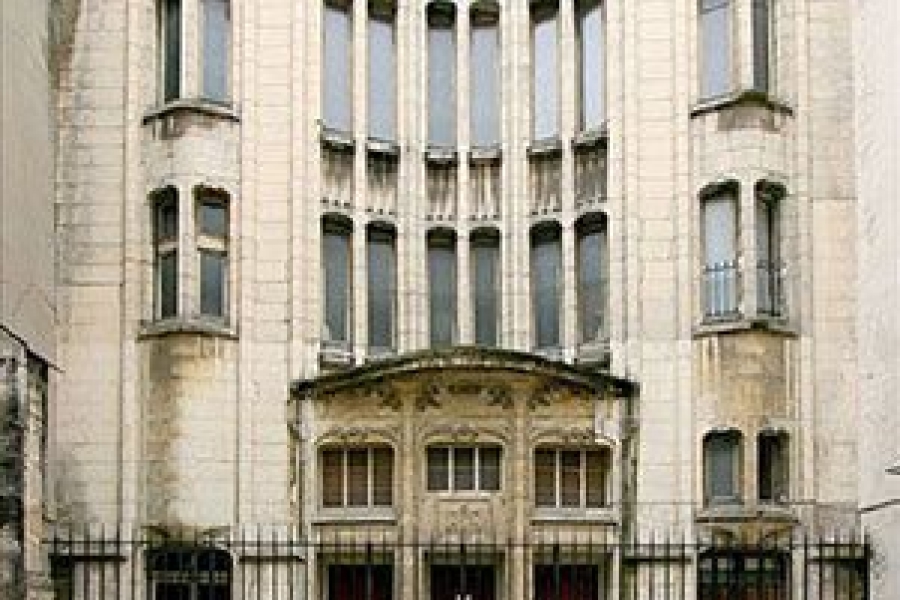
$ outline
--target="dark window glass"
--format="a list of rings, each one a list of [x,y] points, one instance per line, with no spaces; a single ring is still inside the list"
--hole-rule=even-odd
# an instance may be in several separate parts
[[[499,491],[501,478],[501,451],[499,447],[480,447],[479,452],[479,489],[483,491]]]
[[[533,306],[535,323],[535,340],[537,348],[550,348],[559,346],[561,342],[560,330],[561,310],[562,259],[559,232],[558,230],[535,232],[532,235],[531,259],[532,265]]]
[[[607,485],[606,477],[610,467],[609,455],[608,451],[602,450],[590,450],[585,452],[586,492],[586,506],[591,508],[602,507],[607,505],[606,493]]]
[[[770,0],[753,0],[752,10],[753,42],[753,83],[755,91],[768,92],[770,85],[770,58],[771,36],[770,31],[771,27]]]
[[[177,311],[178,278],[177,263],[177,252],[171,251],[157,256],[158,280],[158,292],[159,314],[160,318],[166,318],[176,316]]]
[[[181,0],[163,0],[163,24],[162,43],[164,44],[163,59],[164,100],[168,102],[180,97],[181,73]]]
[[[201,250],[200,254],[201,264],[201,314],[211,316],[222,317],[225,313],[225,289],[227,257],[220,252],[215,251]]]
[[[392,349],[394,344],[395,291],[396,266],[393,234],[385,231],[369,229],[368,250],[368,343],[371,349]]]
[[[368,32],[368,118],[369,136],[379,139],[392,140],[396,138],[396,93],[395,32],[393,10],[377,10],[370,4],[370,16]]]
[[[538,564],[534,565],[533,596],[534,600],[596,600],[600,598],[605,599],[613,596],[607,594],[605,589],[602,593],[599,584],[599,567],[591,564],[572,564],[563,562],[555,564]],[[604,573],[604,581],[608,582],[612,579],[610,573]],[[577,558],[577,550],[575,556]]]
[[[477,238],[473,240],[471,255],[473,275],[472,287],[474,299],[473,303],[475,332],[475,344],[492,347],[498,344],[499,302],[499,238]]]
[[[323,239],[325,300],[325,340],[329,341],[350,342],[350,337],[351,275],[350,271],[351,257],[351,238],[348,228],[331,227],[326,224]]]
[[[709,434],[705,442],[705,459],[707,500],[712,502],[735,501],[739,500],[738,483],[739,436],[733,432]]]
[[[203,200],[200,204],[198,217],[199,231],[202,235],[220,238],[226,238],[228,234],[228,217],[226,205],[220,201]]]
[[[535,453],[535,502],[537,507],[551,507],[556,506],[556,452],[551,450],[537,450]]]
[[[550,138],[558,135],[559,90],[558,59],[558,38],[557,9],[556,5],[543,5],[536,8],[532,16],[532,41],[533,45],[532,58],[532,69],[533,138],[538,139]]]
[[[475,448],[454,448],[453,457],[454,485],[454,489],[458,491],[469,491],[475,489]]]
[[[455,73],[456,69],[454,15],[451,9],[433,7],[429,7],[428,45],[429,143],[438,146],[454,146],[456,141],[455,100]]]
[[[731,0],[699,0],[700,12],[700,32],[702,47],[701,62],[701,94],[703,98],[710,98],[722,95],[730,91],[731,83],[732,58],[731,53]]]
[[[348,4],[334,0],[326,2],[324,13],[324,81],[323,114],[325,126],[348,132],[352,126],[352,76],[351,51],[352,29],[351,8]]]
[[[449,490],[449,462],[450,448],[428,448],[427,453],[428,483],[428,491],[444,491]]]
[[[343,481],[344,477],[343,466],[343,451],[339,450],[329,449],[322,452],[322,495],[324,507],[337,507],[342,506],[344,502],[343,491]]]
[[[230,0],[203,0],[204,21],[203,48],[203,91],[206,98],[222,101],[228,98],[228,60],[230,44]]]
[[[178,217],[177,200],[175,191],[170,188],[160,193],[160,197],[156,203],[155,222],[155,239],[157,243],[177,240],[178,226]]]
[[[445,347],[453,344],[455,338],[457,306],[456,264],[455,241],[449,237],[431,236],[428,249],[429,279],[430,337],[432,347]]]
[[[373,504],[376,506],[392,506],[393,482],[393,449],[384,447],[386,448],[375,448],[372,453],[373,459]]]
[[[578,299],[579,321],[581,332],[581,341],[587,343],[601,340],[606,337],[606,327],[605,329],[607,301],[606,270],[608,262],[606,256],[607,243],[605,225],[593,224],[579,231],[578,246]]]
[[[368,503],[368,449],[353,449],[346,451],[347,471],[346,475],[348,492],[347,495],[347,506],[366,506]]]
[[[758,439],[758,484],[759,500],[766,502],[780,502],[786,500],[788,495],[788,437],[783,434],[761,434]]]
[[[500,133],[500,76],[499,31],[496,15],[473,10],[472,20],[471,39],[471,134],[473,146],[491,146],[499,143]]]
[[[578,0],[576,6],[579,45],[580,87],[579,91],[581,128],[585,130],[598,129],[602,124],[605,117],[604,87],[605,51],[603,4],[601,0]]]
[[[560,505],[563,507],[577,507],[581,505],[580,491],[581,487],[581,451],[560,451]]]

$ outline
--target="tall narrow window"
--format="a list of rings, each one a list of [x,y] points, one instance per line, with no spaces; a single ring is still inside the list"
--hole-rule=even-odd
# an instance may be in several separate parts
[[[532,6],[532,96],[533,118],[533,139],[540,140],[556,137],[559,133],[559,125],[558,22],[558,3],[554,0],[548,0]]]
[[[226,312],[227,285],[228,273],[228,207],[227,198],[222,194],[201,189],[198,194],[197,219],[197,245],[200,261],[200,313],[205,316],[224,318]]]
[[[456,119],[455,86],[456,68],[455,33],[455,9],[453,5],[445,2],[431,2],[428,7],[428,111],[429,119],[428,133],[429,145],[446,147],[454,146],[456,142]]]
[[[351,131],[352,125],[352,6],[349,0],[326,0],[324,11],[324,48],[323,57],[324,69],[323,116],[326,127],[346,132]]]
[[[474,5],[471,10],[471,134],[472,144],[477,147],[487,147],[499,144],[500,134],[500,81],[499,12],[496,3],[483,1]]]
[[[167,318],[176,316],[178,308],[178,198],[176,188],[168,187],[156,194],[153,208],[154,212],[155,307],[156,317]]]
[[[181,0],[160,0],[160,34],[162,70],[163,100],[167,102],[180,98],[181,93],[182,36],[181,31],[182,24],[181,7]]]
[[[535,227],[531,233],[532,302],[533,309],[536,347],[542,349],[558,348],[561,344],[562,271],[561,230],[558,224],[554,224]]]
[[[476,344],[491,347],[498,345],[500,282],[499,270],[500,258],[499,235],[494,231],[481,231],[473,234],[471,242],[472,281],[474,320],[474,336]]]
[[[577,0],[576,5],[577,32],[578,36],[579,91],[580,126],[583,131],[598,130],[605,119],[605,30],[603,0]]]
[[[733,187],[716,191],[706,196],[702,202],[704,245],[704,279],[705,313],[708,318],[720,318],[734,316],[738,311],[737,233],[737,194]]]
[[[758,497],[761,502],[784,502],[788,497],[788,463],[788,436],[782,432],[769,431],[761,433],[758,437],[758,458],[757,462],[758,474]]]
[[[396,52],[395,29],[395,6],[392,0],[370,0],[368,6],[369,13],[368,34],[368,137],[381,140],[396,140]]]
[[[709,433],[704,440],[704,468],[705,496],[707,504],[740,502],[740,449],[741,441],[740,432],[731,431]]]
[[[770,54],[772,39],[772,18],[770,0],[753,0],[752,9],[753,47],[753,88],[760,92],[769,92],[771,83],[770,70]]]
[[[712,98],[731,92],[732,66],[732,48],[731,44],[732,12],[731,0],[698,0],[700,16],[701,62],[701,97]]]
[[[429,232],[427,244],[429,275],[429,307],[430,339],[432,347],[444,347],[452,345],[456,339],[457,311],[456,241],[453,232],[441,231]]]
[[[762,181],[756,187],[756,231],[757,253],[757,307],[760,314],[774,316],[781,316],[783,312],[783,290],[781,274],[780,231],[780,218],[779,201],[783,194],[781,190]]]
[[[331,344],[346,345],[351,342],[351,305],[352,293],[351,258],[352,224],[349,219],[330,217],[323,220],[322,255],[322,262],[324,274],[324,320],[325,330],[323,334],[324,341]]]
[[[230,14],[230,0],[203,0],[204,29],[203,34],[203,95],[208,99],[219,101],[224,101],[228,99],[228,71],[231,33]]]
[[[581,219],[576,225],[577,243],[577,274],[578,314],[581,343],[588,344],[604,340],[607,336],[606,326],[608,301],[607,296],[607,273],[608,265],[606,219],[602,214]]]
[[[370,350],[377,353],[394,350],[395,340],[396,291],[396,267],[395,234],[392,228],[373,224],[367,227],[368,323],[368,343]]]

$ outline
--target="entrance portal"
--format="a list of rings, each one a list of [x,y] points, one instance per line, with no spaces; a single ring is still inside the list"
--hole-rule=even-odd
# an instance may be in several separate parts
[[[430,582],[431,600],[495,600],[496,596],[495,567],[491,565],[458,565],[432,565]]]

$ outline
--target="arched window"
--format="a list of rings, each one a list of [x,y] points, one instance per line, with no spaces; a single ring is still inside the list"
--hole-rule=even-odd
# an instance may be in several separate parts
[[[474,340],[476,344],[493,347],[498,344],[498,337],[500,309],[500,234],[494,229],[483,229],[473,233],[470,240],[470,254],[472,278],[471,282],[474,314]]]
[[[607,323],[608,297],[608,262],[607,221],[605,215],[599,214],[585,216],[576,223],[577,249],[577,286],[578,314],[581,343],[588,344],[603,341],[608,337]]]
[[[472,145],[478,147],[496,146],[500,141],[500,65],[499,8],[495,1],[481,0],[472,5],[470,12],[471,28],[471,85],[470,96],[471,118],[470,122]]]
[[[741,438],[740,432],[735,430],[715,431],[706,435],[703,443],[705,500],[707,504],[736,503],[741,501],[740,484]]]
[[[703,193],[701,200],[703,235],[704,268],[703,277],[705,316],[713,319],[730,317],[738,314],[739,304],[739,279],[737,259],[738,238],[737,213],[738,190],[736,185],[728,183],[714,187]]]
[[[455,342],[457,331],[457,292],[456,237],[451,230],[433,230],[427,235],[427,246],[429,281],[429,319],[430,343],[433,348],[450,346]]]
[[[556,0],[542,0],[531,3],[532,51],[532,79],[533,139],[538,140],[550,139],[559,136],[559,60],[558,4]]]
[[[392,353],[395,347],[396,313],[396,233],[392,226],[374,222],[368,226],[366,231],[367,256],[368,344],[370,353]]]
[[[326,127],[348,133],[352,128],[352,0],[325,0],[323,29],[324,37],[323,60],[323,104],[322,111],[324,123]]]
[[[781,201],[784,195],[784,187],[766,182],[759,182],[755,188],[756,223],[757,281],[757,309],[760,314],[772,316],[782,316],[784,309],[781,250]]]
[[[329,215],[322,219],[322,251],[324,306],[324,323],[323,340],[326,344],[333,345],[348,346],[352,339],[352,302],[353,292],[352,269],[352,222],[347,218],[334,215]]]
[[[456,60],[455,29],[456,9],[453,3],[446,0],[433,0],[427,7],[428,30],[428,138],[430,146],[449,147],[456,145]]]
[[[179,273],[178,264],[179,223],[178,192],[174,187],[167,187],[154,194],[152,200],[153,222],[154,258],[154,311],[156,318],[162,319],[175,317],[178,312]]]
[[[789,438],[786,432],[778,431],[764,431],[759,434],[757,441],[758,498],[761,502],[772,503],[781,503],[787,501],[789,494]]]
[[[536,348],[541,349],[558,348],[561,344],[561,319],[563,274],[562,269],[561,238],[561,227],[556,223],[548,223],[536,226],[532,229],[530,237],[531,261],[532,306],[534,325],[534,340]]]

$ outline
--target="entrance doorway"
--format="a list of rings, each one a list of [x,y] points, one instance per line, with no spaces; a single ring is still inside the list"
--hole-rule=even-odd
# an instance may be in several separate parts
[[[431,600],[496,600],[495,565],[450,565],[432,565],[430,581]]]

